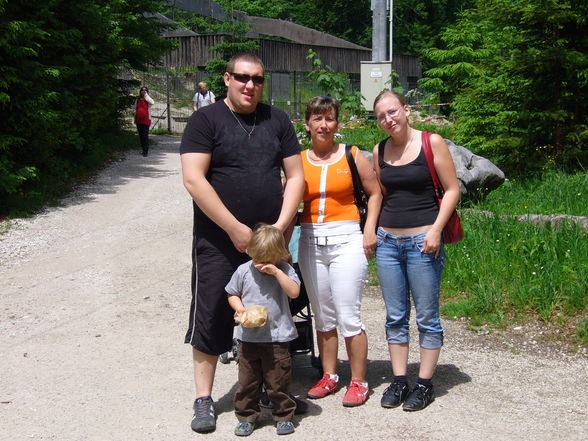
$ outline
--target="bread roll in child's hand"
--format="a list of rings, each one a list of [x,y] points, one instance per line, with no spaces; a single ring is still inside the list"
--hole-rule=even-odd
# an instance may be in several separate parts
[[[267,321],[267,308],[263,306],[254,305],[247,307],[245,311],[240,313],[235,311],[234,318],[237,322],[241,323],[243,327],[252,328],[257,327],[261,327],[265,325]]]

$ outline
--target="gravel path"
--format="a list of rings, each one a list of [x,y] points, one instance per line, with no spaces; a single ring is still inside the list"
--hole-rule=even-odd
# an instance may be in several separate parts
[[[219,440],[233,439],[232,396],[236,387],[236,364],[219,365],[214,394],[219,414],[217,432],[201,436],[190,431],[193,385],[190,349],[183,342],[190,299],[191,202],[181,183],[178,154],[179,138],[159,136],[150,156],[144,159],[135,150],[110,166],[60,205],[30,219],[14,221],[0,240],[0,440],[126,441],[198,439]],[[437,399],[427,410],[415,413],[380,408],[379,399],[391,376],[383,332],[383,305],[376,288],[367,291],[363,308],[370,343],[368,379],[374,394],[364,406],[350,409],[341,407],[342,392],[310,404],[310,413],[296,419],[297,429],[289,440],[383,440],[588,440],[588,357],[583,352],[571,353],[557,345],[543,343],[523,328],[507,333],[473,334],[459,321],[445,321],[446,341],[435,380]],[[306,354],[295,357],[294,392],[302,396],[317,376]],[[264,412],[260,426],[251,437],[252,441],[276,439],[270,415]],[[350,379],[343,349],[340,374],[344,382]],[[413,345],[409,375],[416,376],[416,353]]]

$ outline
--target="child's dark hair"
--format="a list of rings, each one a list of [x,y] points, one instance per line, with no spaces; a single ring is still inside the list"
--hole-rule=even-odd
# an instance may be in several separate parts
[[[286,246],[284,237],[281,231],[272,225],[261,223],[255,226],[251,240],[247,248],[247,253],[254,261],[259,262],[276,264],[280,262],[284,262],[288,260],[290,255]]]

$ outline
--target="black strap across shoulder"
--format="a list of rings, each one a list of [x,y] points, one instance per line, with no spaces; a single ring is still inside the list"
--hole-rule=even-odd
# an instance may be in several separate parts
[[[360,217],[360,226],[363,233],[363,231],[367,215],[367,207],[368,199],[363,187],[355,161],[352,155],[352,145],[345,144],[345,151],[346,157],[351,173],[355,203],[358,209]],[[358,147],[358,154],[362,154],[360,153]]]
[[[383,161],[385,147],[387,140],[388,142],[389,137],[379,143],[378,148],[378,163],[380,168],[382,168],[384,164],[384,159]]]

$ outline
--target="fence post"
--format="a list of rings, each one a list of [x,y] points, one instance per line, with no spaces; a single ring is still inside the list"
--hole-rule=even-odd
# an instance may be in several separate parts
[[[170,95],[169,78],[169,73],[166,69],[166,102],[167,114],[168,128],[168,132],[171,133],[171,122],[170,101]]]

